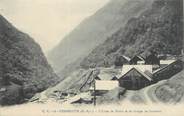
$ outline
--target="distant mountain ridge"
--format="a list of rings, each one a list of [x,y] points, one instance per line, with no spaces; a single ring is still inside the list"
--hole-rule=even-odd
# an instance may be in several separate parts
[[[25,102],[27,98],[28,99],[32,97],[35,93],[40,92],[56,84],[59,80],[58,76],[55,74],[51,67],[48,63],[39,45],[30,37],[26,34],[21,32],[17,29],[11,24],[1,15],[0,16],[0,105],[10,105]]]
[[[121,27],[123,27],[127,22],[130,18],[138,16],[143,11],[151,6],[152,0],[111,0],[110,2],[98,11],[93,15],[85,20],[74,29],[69,35],[64,38],[58,46],[49,53],[48,58],[55,70],[57,71],[60,76],[67,71],[62,71],[66,68],[64,67],[69,67],[66,69],[70,70],[70,65],[75,64],[75,67],[79,65],[81,60],[85,57],[97,46],[102,43],[115,32]]]
[[[151,7],[140,15],[138,18],[133,18],[129,20],[125,27],[123,27],[116,32],[103,43],[96,48],[81,62],[81,66],[84,68],[105,67],[113,66],[116,58],[122,56],[120,55],[125,55],[131,57],[137,54],[142,54],[140,55],[145,56],[150,53],[149,52],[150,50],[154,50],[158,52],[158,54],[165,54],[178,55],[180,54],[183,47],[183,1],[181,0],[154,0],[154,1]]]

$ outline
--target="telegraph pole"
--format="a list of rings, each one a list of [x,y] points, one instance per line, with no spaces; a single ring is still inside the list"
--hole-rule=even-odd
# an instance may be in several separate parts
[[[94,101],[93,99],[94,103],[94,106],[96,106],[96,82],[94,77]]]

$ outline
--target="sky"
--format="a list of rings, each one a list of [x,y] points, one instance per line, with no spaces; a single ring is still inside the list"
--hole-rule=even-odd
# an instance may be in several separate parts
[[[16,27],[20,30],[28,34],[32,37],[33,37],[36,42],[39,43],[45,53],[46,53],[56,46],[61,40],[62,42],[62,38],[75,28],[81,21],[95,13],[95,12],[109,2],[109,0],[0,0],[0,14],[2,15],[10,22]]]

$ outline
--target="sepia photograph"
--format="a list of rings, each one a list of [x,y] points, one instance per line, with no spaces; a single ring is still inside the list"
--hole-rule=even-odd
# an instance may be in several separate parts
[[[183,17],[184,13],[183,8],[183,0],[0,0],[0,116],[38,116],[85,115],[96,116],[94,115],[107,116],[115,115],[126,116],[184,116],[184,64]]]

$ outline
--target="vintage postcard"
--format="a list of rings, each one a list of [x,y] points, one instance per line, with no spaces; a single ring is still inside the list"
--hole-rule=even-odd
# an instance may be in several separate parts
[[[96,115],[109,116],[113,115],[130,116],[184,116],[184,57],[183,26],[183,0],[0,0],[0,116],[50,116],[73,115],[88,115],[92,116]]]

